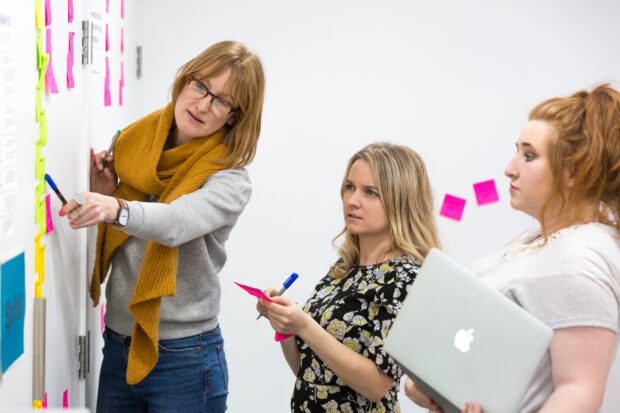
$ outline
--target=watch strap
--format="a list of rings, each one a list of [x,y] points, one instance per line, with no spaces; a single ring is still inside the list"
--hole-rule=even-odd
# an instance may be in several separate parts
[[[125,200],[119,199],[121,198],[116,198],[119,204],[119,208],[114,223],[113,221],[113,226],[120,228],[124,226],[120,224],[119,220],[121,213],[123,209],[128,210],[128,206]]]

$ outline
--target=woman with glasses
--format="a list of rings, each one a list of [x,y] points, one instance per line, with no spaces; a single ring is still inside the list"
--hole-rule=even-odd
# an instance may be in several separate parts
[[[510,180],[511,207],[538,219],[539,225],[521,235],[502,249],[470,266],[472,271],[554,330],[552,341],[523,397],[519,412],[597,412],[602,403],[613,355],[617,349],[620,318],[620,93],[607,85],[600,85],[590,92],[580,91],[568,97],[550,99],[539,104],[532,110],[516,144],[517,153],[504,172]],[[436,411],[441,410],[408,379],[405,385],[406,394],[420,406]],[[470,403],[462,409],[467,413],[481,413],[484,406]]]
[[[228,372],[218,320],[220,293],[218,274],[226,261],[225,242],[250,197],[251,184],[244,166],[253,160],[260,131],[265,79],[260,59],[239,42],[225,41],[210,47],[181,67],[172,86],[172,101],[165,107],[139,120],[122,130],[111,155],[105,151],[95,154],[91,148],[91,192],[83,192],[80,204],[73,199],[63,207],[60,214],[68,217],[70,226],[75,229],[98,225],[97,245],[94,270],[90,289],[94,304],[98,303],[101,284],[110,270],[106,288],[105,340],[103,364],[101,368],[97,406],[97,412],[138,412],[143,411],[224,412],[226,408]]]
[[[397,394],[402,370],[384,351],[383,342],[428,250],[440,244],[433,212],[433,200],[425,166],[419,155],[407,147],[377,142],[364,148],[350,158],[341,188],[345,227],[339,235],[346,235],[339,251],[340,258],[317,284],[312,294],[302,308],[289,298],[276,296],[277,290],[270,288],[264,293],[274,299],[272,304],[261,299],[257,305],[258,311],[269,319],[273,328],[280,333],[296,335],[281,342],[283,354],[296,377],[291,403],[292,412],[400,412]]]

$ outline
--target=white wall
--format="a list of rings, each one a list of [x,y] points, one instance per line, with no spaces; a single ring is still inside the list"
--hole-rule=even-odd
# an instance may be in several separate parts
[[[497,247],[532,221],[510,209],[504,168],[514,151],[515,141],[531,107],[544,98],[565,94],[606,81],[620,83],[620,55],[618,51],[620,3],[611,1],[444,1],[412,1],[326,0],[306,1],[179,1],[150,0],[144,12],[144,111],[164,106],[177,67],[214,42],[227,39],[240,40],[262,57],[268,79],[261,137],[257,156],[250,168],[254,186],[254,196],[228,242],[229,261],[221,275],[223,287],[221,321],[230,369],[229,411],[275,412],[287,410],[294,382],[266,320],[255,321],[254,301],[231,282],[238,281],[262,288],[280,284],[290,272],[297,271],[302,277],[286,295],[303,302],[337,256],[329,243],[343,226],[338,192],[347,159],[356,151],[371,141],[384,140],[410,145],[423,156],[429,169],[438,205],[446,191],[469,199],[462,223],[437,217],[446,251],[464,264]],[[496,204],[476,208],[471,183],[494,177],[502,200]],[[619,397],[608,391],[608,398],[617,397],[604,411],[620,410]],[[402,397],[402,412],[420,411]],[[620,384],[616,366],[615,387]]]

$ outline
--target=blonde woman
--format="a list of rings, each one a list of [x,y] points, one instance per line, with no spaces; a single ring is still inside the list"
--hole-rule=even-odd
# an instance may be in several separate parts
[[[106,290],[105,339],[97,405],[97,412],[224,412],[226,408],[228,372],[218,320],[220,293],[218,274],[226,261],[225,242],[250,197],[251,185],[245,166],[254,158],[260,130],[265,81],[261,61],[241,43],[226,41],[213,45],[180,68],[172,88],[172,101],[165,107],[137,121],[123,130],[111,156],[104,151],[96,155],[91,151],[91,192],[83,192],[84,202],[80,206],[73,199],[60,212],[68,216],[72,228],[76,229],[99,224],[95,266],[91,286],[91,296],[96,306],[101,286],[111,266]]]
[[[611,363],[618,344],[618,331],[620,320],[620,93],[607,85],[601,85],[590,92],[580,91],[568,97],[549,99],[533,108],[516,144],[517,153],[504,172],[510,180],[511,207],[537,219],[540,225],[524,233],[501,250],[473,264],[470,268],[484,280],[553,329],[554,333],[549,349],[538,368],[523,398],[519,412],[580,412],[597,412],[601,406]],[[404,390],[419,405],[439,411],[438,407],[408,379]],[[482,406],[470,402],[462,411],[469,413],[482,412]]]
[[[292,412],[385,412],[400,411],[397,395],[402,369],[384,352],[382,343],[429,249],[440,245],[433,213],[432,194],[425,167],[419,155],[405,146],[378,143],[367,146],[353,156],[348,163],[341,189],[345,227],[341,233],[345,238],[339,250],[340,259],[319,282],[303,308],[285,297],[274,297],[274,304],[261,300],[257,306],[259,312],[268,318],[276,331],[296,335],[281,343],[284,355],[291,369],[297,377],[291,402]],[[272,298],[277,291],[271,287],[264,292]]]

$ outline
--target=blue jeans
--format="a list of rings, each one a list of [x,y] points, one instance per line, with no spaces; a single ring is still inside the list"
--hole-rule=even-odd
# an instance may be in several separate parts
[[[135,385],[129,385],[126,381],[126,373],[131,337],[121,335],[106,327],[103,335],[105,343],[103,350],[103,360],[100,373],[97,404],[97,413],[118,412],[189,412],[220,413],[226,411],[226,401],[228,393],[228,373],[220,327],[213,330],[189,337],[159,341],[159,355],[157,365],[143,380]]]

